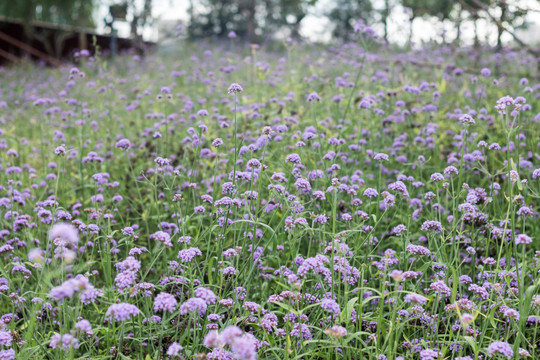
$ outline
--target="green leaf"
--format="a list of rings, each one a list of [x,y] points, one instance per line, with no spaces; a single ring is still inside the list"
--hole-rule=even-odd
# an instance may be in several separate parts
[[[286,310],[295,314],[298,314],[298,312],[290,306],[290,305],[279,302],[276,302],[273,304],[277,305],[282,308]]]
[[[451,267],[453,280],[452,289],[452,295],[451,299],[452,303],[454,303],[456,302],[457,292],[457,288],[459,280],[458,277],[456,270],[454,267]]]
[[[214,265],[215,259],[213,256],[208,262],[207,270],[208,282],[209,284],[213,284],[213,281],[212,276]]]
[[[345,308],[342,312],[341,315],[341,319],[347,322],[351,318],[354,307],[359,298],[357,297],[350,299],[347,303],[346,307]]]
[[[464,338],[468,344],[472,347],[475,353],[477,352],[477,345],[473,337],[469,336],[464,336]]]
[[[519,171],[518,173],[517,168],[515,164],[515,163],[511,157],[510,161],[511,167],[515,172],[519,174]],[[521,181],[518,180],[517,183],[518,189],[521,191],[523,191],[523,186],[521,182]]]
[[[444,93],[446,89],[446,80],[443,78],[439,86],[439,91],[440,93]]]

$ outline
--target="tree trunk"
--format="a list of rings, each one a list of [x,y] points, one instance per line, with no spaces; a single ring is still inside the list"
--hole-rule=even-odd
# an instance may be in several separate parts
[[[255,30],[256,26],[255,21],[255,0],[250,0],[248,1],[247,12],[248,12],[247,19],[247,33],[250,43],[255,43],[256,41],[256,37]]]
[[[415,18],[414,14],[410,16],[409,21],[409,32],[408,45],[410,46],[412,45],[413,29],[413,25]]]
[[[477,25],[478,18],[474,18],[474,48],[478,49],[480,46],[478,31],[478,23]]]
[[[442,26],[443,27],[441,36],[442,38],[442,44],[445,45],[446,45],[447,41],[446,40],[446,30],[444,24],[445,19],[441,19],[440,21]]]
[[[190,4],[188,9],[189,19],[188,33],[190,37],[193,37],[194,33],[195,16],[194,9],[194,5],[193,0],[190,0]]]
[[[220,1],[219,4],[218,17],[218,21],[220,28],[218,36],[222,37],[226,37],[228,35],[227,26],[226,27],[227,21],[226,17],[224,14],[224,1]]]
[[[390,3],[389,5],[389,0],[385,0],[385,8],[383,12],[383,16],[384,32],[384,38],[385,42],[388,42],[388,23],[389,11]]]
[[[299,15],[298,13],[296,16],[296,21],[293,25],[291,29],[291,38],[296,40],[300,39],[300,36],[299,31],[301,22],[305,16],[305,14]]]
[[[458,13],[458,18],[456,22],[456,35],[455,42],[457,46],[460,46],[461,38],[461,34],[462,16],[462,9],[460,6],[460,9]]]
[[[505,3],[503,1],[500,5],[501,12],[500,21],[497,25],[497,31],[498,29],[497,38],[497,48],[498,50],[502,49],[502,42],[501,38],[504,31],[502,24],[505,20],[507,8]]]

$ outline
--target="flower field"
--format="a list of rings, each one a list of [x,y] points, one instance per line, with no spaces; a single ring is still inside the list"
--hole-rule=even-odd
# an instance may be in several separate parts
[[[280,49],[184,43],[177,48],[141,58],[127,54],[113,60],[81,51],[75,62],[57,70],[29,64],[0,69],[0,359],[412,359],[540,359],[540,227],[538,223],[540,204],[540,87],[536,59],[525,52],[438,48],[396,52],[368,40],[352,44],[323,47],[288,44]]]

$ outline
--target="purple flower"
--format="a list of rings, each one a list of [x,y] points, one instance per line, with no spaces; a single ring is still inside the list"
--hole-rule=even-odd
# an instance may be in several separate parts
[[[203,344],[204,346],[212,348],[217,348],[221,347],[226,344],[220,335],[217,330],[212,330],[204,337]]]
[[[154,160],[154,162],[161,166],[166,166],[170,164],[170,160],[166,158],[158,157],[157,156]]]
[[[334,318],[338,317],[341,312],[339,304],[335,301],[331,299],[323,299],[320,304],[321,307],[332,314]]]
[[[195,312],[199,313],[202,316],[206,312],[207,306],[206,302],[203,299],[199,298],[193,297],[184,302],[180,307],[180,315],[184,315]]]
[[[458,174],[458,171],[456,167],[452,166],[449,166],[445,168],[444,173],[445,175],[449,176],[453,174],[456,175]]]
[[[49,238],[56,246],[63,247],[71,246],[76,247],[78,242],[78,232],[75,227],[69,224],[65,223],[58,223],[53,226],[49,232]]]
[[[337,338],[341,338],[347,336],[347,330],[343,327],[338,325],[334,325],[334,326],[330,328],[325,330],[325,334],[331,337]]]
[[[115,278],[115,282],[116,286],[119,290],[123,290],[129,287],[134,283],[136,279],[136,275],[134,272],[127,270],[128,271],[123,271],[118,274]]]
[[[402,224],[399,224],[392,229],[392,233],[397,236],[402,235],[400,234],[407,230],[406,226]]]
[[[85,319],[81,319],[75,324],[75,328],[86,333],[86,334],[90,336],[93,334],[91,325],[89,321]]]
[[[474,318],[471,314],[467,313],[463,313],[460,320],[461,324],[465,327],[469,326],[474,320]]]
[[[5,350],[0,350],[0,360],[14,360],[15,358],[15,354],[16,354],[14,349],[9,349]]]
[[[129,319],[135,316],[139,315],[140,311],[135,305],[127,303],[120,303],[118,304],[114,304],[110,305],[106,312],[106,314],[110,319],[114,319],[116,321],[124,321]]]
[[[376,153],[373,158],[374,158],[374,160],[384,161],[388,161],[389,160],[389,156],[387,154],[383,153]]]
[[[530,353],[525,349],[521,348],[518,350],[518,354],[523,357],[530,357]]]
[[[475,284],[471,284],[468,289],[470,291],[476,294],[483,300],[485,300],[489,298],[489,294],[487,290],[484,288]]]
[[[417,294],[409,294],[405,295],[404,301],[408,303],[412,303],[410,302],[417,303],[423,305],[427,302],[427,298],[421,295]]]
[[[462,124],[467,125],[471,125],[475,124],[475,121],[472,116],[468,114],[465,114],[459,117],[459,123]]]
[[[56,333],[52,335],[51,338],[49,345],[50,348],[56,349],[62,338],[60,334]]]
[[[367,188],[363,193],[363,195],[370,198],[377,197],[379,195],[376,189],[372,188]]]
[[[183,348],[180,344],[176,343],[178,342],[173,342],[169,347],[167,351],[167,355],[175,357],[175,356],[179,356],[181,350],[182,352]]]
[[[288,155],[287,154],[285,162],[289,162],[299,165],[297,164],[301,164],[301,160],[300,156],[296,153],[292,153]]]
[[[222,348],[215,348],[214,350],[206,355],[206,359],[211,360],[234,360],[234,354]]]
[[[203,287],[199,287],[194,290],[194,292],[195,296],[204,300],[206,304],[215,304],[217,299],[216,296],[213,291],[207,288]]]
[[[115,266],[118,270],[123,271],[130,271],[134,273],[136,273],[141,267],[141,263],[137,259],[132,256],[129,256],[124,260],[115,264]]]
[[[134,233],[134,228],[130,226],[129,226],[122,228],[122,233],[127,236],[132,236],[136,233]]]
[[[235,340],[236,338],[242,336],[243,332],[240,328],[234,325],[230,325],[223,330],[220,335],[222,340],[225,344],[231,345]]]
[[[202,253],[198,248],[194,247],[193,248],[183,249],[185,250],[180,250],[178,254],[178,258],[183,262],[189,262],[196,256],[202,256]]]
[[[79,346],[79,341],[70,334],[66,334],[62,335],[56,333],[51,336],[50,344],[49,342],[49,347],[55,349],[61,344],[63,349],[65,350],[69,350],[70,348],[77,349]]]
[[[413,254],[420,255],[425,255],[427,256],[431,254],[430,250],[423,246],[410,244],[410,245],[407,246],[406,250],[411,253]]]
[[[435,360],[441,356],[442,354],[438,351],[433,350],[429,349],[425,349],[420,352],[420,360]]]
[[[235,275],[237,274],[237,270],[233,267],[231,266],[229,266],[225,268],[220,271],[225,275]]]
[[[487,68],[482,68],[480,72],[480,74],[484,77],[489,77],[491,74],[491,70]]]
[[[306,100],[309,102],[315,101],[320,102],[321,100],[320,96],[315,92],[312,92],[306,96]]]
[[[5,330],[0,330],[0,345],[5,346],[11,346],[11,345],[13,338],[10,332]]]
[[[313,221],[315,222],[314,223],[326,224],[329,219],[329,218],[326,214],[323,214],[316,216]]]
[[[432,231],[436,233],[440,233],[442,230],[442,226],[440,222],[432,220],[430,220],[424,222],[421,227],[421,230],[426,231]]]
[[[399,193],[403,196],[408,197],[409,195],[408,191],[405,184],[401,181],[397,181],[388,185],[388,188]]]
[[[64,156],[66,153],[65,145],[61,145],[57,147],[56,147],[54,151],[54,153],[58,156]]]
[[[513,357],[513,350],[511,346],[511,345],[506,342],[502,341],[495,341],[490,344],[487,349],[489,357],[493,357],[496,353],[498,353],[507,358],[510,359]]]
[[[92,287],[85,290],[81,292],[80,297],[81,302],[86,305],[87,305],[96,301],[98,297],[103,296],[103,291],[96,289]]]
[[[173,313],[177,306],[177,301],[174,296],[168,293],[162,292],[156,296],[154,300],[154,312],[165,311],[163,312],[169,311],[167,312]]]
[[[52,288],[49,293],[49,296],[58,300],[61,301],[66,298],[70,298],[77,292],[81,290],[91,289],[93,287],[90,283],[87,278],[81,275],[77,275],[76,279],[70,279],[64,282],[59,286]]]
[[[129,140],[124,138],[118,141],[117,142],[115,146],[115,147],[120,149],[127,150],[131,147],[131,144]]]
[[[172,247],[171,236],[167,233],[163,231],[158,231],[150,235],[150,238],[158,241],[163,243],[165,247]]]
[[[310,192],[311,190],[311,185],[309,181],[303,178],[298,178],[295,183],[295,185],[298,191],[301,192]]]
[[[243,92],[243,88],[238,84],[237,83],[233,83],[229,86],[228,90],[228,94],[238,93]]]
[[[254,168],[261,168],[262,165],[258,159],[253,158],[248,161],[246,167],[247,170],[251,170]]]
[[[532,238],[525,234],[520,234],[515,237],[515,243],[518,244],[522,244],[526,245],[531,243],[532,242]]]
[[[445,284],[443,280],[439,280],[430,284],[430,289],[436,293],[442,295],[449,297],[451,296],[451,289]]]
[[[235,339],[230,346],[231,350],[235,356],[235,359],[242,360],[257,360],[257,341],[252,334],[245,334]]]
[[[310,330],[308,326],[306,324],[300,323],[296,323],[293,328],[293,329],[290,333],[291,337],[302,338],[308,340],[312,340],[312,335]]]
[[[507,95],[499,99],[496,103],[495,108],[499,114],[504,115],[506,114],[506,108],[515,104],[515,100],[511,97]]]
[[[520,314],[517,310],[510,308],[506,308],[503,313],[505,317],[512,319],[517,322],[518,320],[519,322]]]

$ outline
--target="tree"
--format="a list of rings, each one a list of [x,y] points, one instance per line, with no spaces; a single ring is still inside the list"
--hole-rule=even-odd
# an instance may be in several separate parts
[[[194,2],[198,5],[197,8],[192,0],[190,7],[190,24],[188,28],[188,33],[191,38],[211,37],[215,36],[222,38],[226,37],[229,32],[233,31],[240,37],[247,37],[248,30],[246,13],[253,11],[252,22],[255,15],[255,0],[238,0],[233,1],[227,0],[199,0]],[[248,4],[247,1],[252,3]]]
[[[388,42],[388,21],[391,11],[392,5],[390,1],[391,0],[385,0],[384,3],[384,7],[381,11],[381,16],[384,27],[384,32],[383,37],[386,42]]]
[[[297,39],[300,37],[299,31],[302,20],[307,16],[310,8],[317,4],[317,0],[279,0],[277,1],[273,1],[279,9],[278,27],[284,27],[289,30],[290,37]]]
[[[482,13],[484,15],[497,26],[498,30],[497,43],[498,47],[502,47],[501,38],[502,34],[506,32],[511,35],[515,42],[526,49],[530,53],[536,56],[540,56],[540,51],[527,46],[515,33],[514,29],[518,26],[523,26],[523,19],[530,9],[518,7],[515,2],[510,2],[506,0],[493,1],[487,0],[457,0],[463,5],[466,10],[470,12],[473,18],[479,19]],[[499,16],[492,14],[492,10],[499,11]]]
[[[197,8],[192,0],[189,11],[191,19],[188,29],[190,37],[195,38],[215,36],[219,38],[225,38],[233,30],[238,37],[245,39],[252,43],[256,42],[261,34],[274,34],[280,30],[287,29],[291,37],[299,37],[299,29],[302,21],[308,13],[309,8],[316,4],[317,0],[203,0],[197,2]]]
[[[478,26],[477,22],[481,17],[481,11],[485,9],[489,4],[491,0],[458,0],[463,6],[466,11],[469,12],[474,24],[475,37],[474,38],[474,46],[479,47],[480,45],[478,33]]]
[[[409,9],[409,43],[411,42],[413,33],[413,28],[414,20],[420,17],[427,16],[432,16],[436,17],[441,21],[448,19],[453,8],[456,2],[452,1],[428,0],[402,0],[402,5]]]
[[[353,32],[354,21],[360,19],[367,23],[371,23],[370,16],[373,10],[373,6],[369,0],[337,0],[334,6],[327,14],[328,18],[333,22],[334,26],[332,33],[333,36],[338,38],[347,39]]]
[[[27,22],[33,21],[37,21],[75,26],[88,27],[94,27],[93,12],[96,4],[96,0],[19,0],[15,1],[0,1],[0,15],[9,18],[23,20]]]
[[[256,26],[256,0],[239,0],[239,12],[243,13],[246,19],[246,23],[247,37],[250,43],[256,43],[256,36],[255,32]]]
[[[410,44],[412,40],[413,32],[413,25],[415,19],[424,15],[427,14],[428,8],[425,0],[402,0],[402,5],[408,9],[409,17],[409,36],[408,43]]]
[[[7,18],[18,19],[23,21],[24,36],[28,44],[35,40],[41,43],[46,51],[49,55],[59,57],[61,52],[62,45],[66,37],[70,35],[67,31],[60,32],[51,30],[46,30],[36,31],[34,24],[35,21],[50,23],[58,25],[63,25],[92,28],[94,27],[93,12],[97,0],[18,0],[16,1],[0,1],[0,15]],[[54,47],[49,40],[49,39],[54,33]]]

